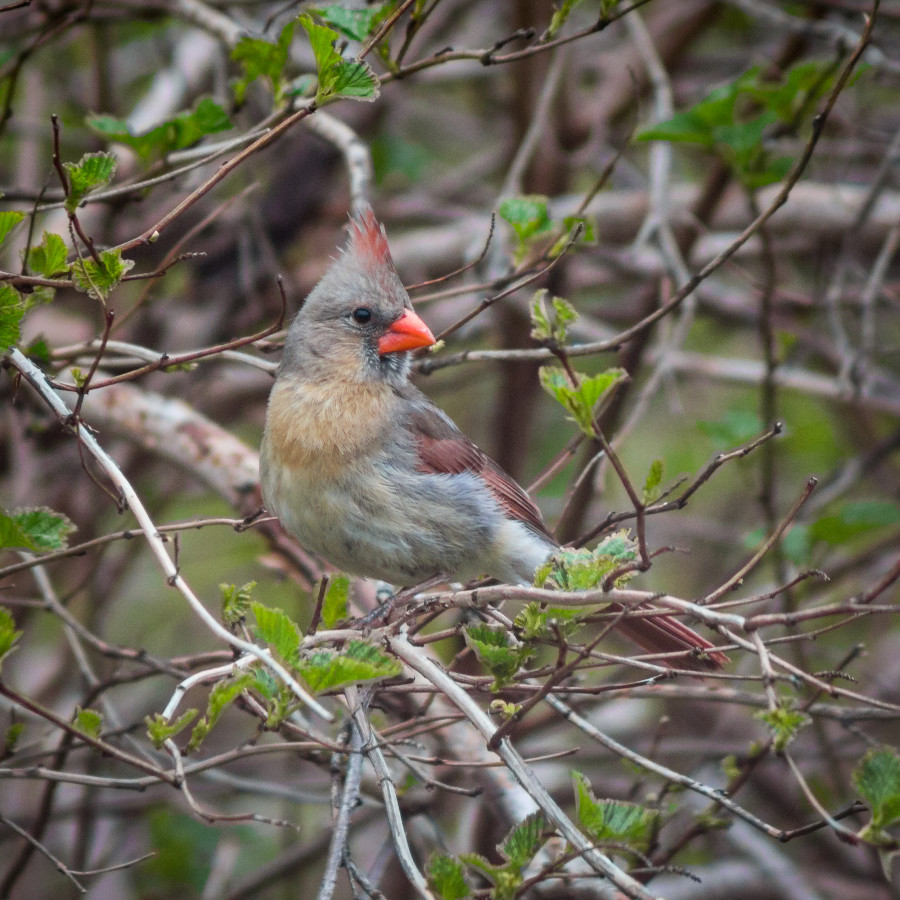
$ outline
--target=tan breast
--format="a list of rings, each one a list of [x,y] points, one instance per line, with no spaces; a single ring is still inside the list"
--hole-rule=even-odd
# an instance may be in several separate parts
[[[307,476],[328,478],[340,473],[354,458],[383,444],[389,427],[394,418],[399,400],[387,385],[351,383],[338,381],[304,382],[287,377],[277,379],[270,396],[266,424],[266,440],[270,457],[284,467],[304,470]]]

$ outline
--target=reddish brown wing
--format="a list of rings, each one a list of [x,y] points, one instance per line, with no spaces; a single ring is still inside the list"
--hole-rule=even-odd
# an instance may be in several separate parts
[[[521,521],[552,542],[556,542],[546,527],[538,508],[524,490],[489,457],[459,431],[453,422],[423,397],[412,406],[411,429],[417,442],[420,471],[441,474],[458,474],[469,472],[481,478],[508,517]]]

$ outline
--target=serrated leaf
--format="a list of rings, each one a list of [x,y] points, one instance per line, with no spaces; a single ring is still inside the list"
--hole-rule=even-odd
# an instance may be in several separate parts
[[[86,195],[91,191],[109,182],[115,173],[117,165],[117,161],[114,155],[108,152],[97,152],[84,154],[78,163],[66,162],[62,164],[68,173],[69,187],[69,193],[65,201],[65,208],[70,213],[74,213]]]
[[[77,289],[100,301],[105,301],[111,292],[134,265],[134,261],[122,258],[120,250],[110,249],[99,253],[99,262],[90,257],[85,257],[74,262],[71,268],[72,280]]]
[[[290,21],[282,29],[275,43],[256,38],[246,37],[241,39],[231,53],[231,58],[242,65],[244,75],[232,86],[237,104],[243,104],[248,86],[258,78],[263,77],[269,82],[276,104],[283,100],[285,84],[284,71],[296,25],[296,21]]]
[[[99,739],[103,727],[102,715],[96,710],[89,708],[84,709],[77,707],[75,716],[72,723],[75,729],[89,737],[95,739]]]
[[[564,346],[566,342],[568,326],[577,320],[578,314],[570,302],[560,297],[550,297],[547,289],[541,289],[535,292],[532,303],[532,328],[531,335],[534,340],[544,343],[551,343],[556,346]]]
[[[607,576],[616,569],[635,560],[637,556],[637,546],[626,530],[610,534],[592,550],[587,548],[560,548],[535,574],[535,585],[567,591],[585,591],[601,587]]]
[[[375,100],[378,95],[378,79],[369,65],[365,62],[344,59],[334,46],[339,37],[338,33],[330,27],[317,23],[307,14],[302,14],[299,18],[299,22],[306,31],[315,57],[318,81],[316,101],[322,103],[329,99],[340,96],[357,99]]]
[[[470,895],[470,890],[463,877],[463,867],[456,859],[439,853],[434,853],[429,859],[426,871],[429,885],[437,894],[440,900],[462,900]]]
[[[299,661],[296,668],[313,692],[320,692],[353,683],[377,680],[394,677],[402,672],[402,667],[398,660],[383,653],[379,648],[361,641],[350,641],[342,651],[323,649],[310,654]]]
[[[885,829],[900,821],[900,756],[894,748],[886,746],[872,748],[868,751],[857,766],[852,775],[853,782],[860,795],[870,807],[873,827],[877,829]]]
[[[0,282],[0,355],[18,342],[20,337],[19,325],[25,311],[25,304],[20,294],[10,285],[4,282]]]
[[[15,524],[28,543],[22,544],[5,544],[5,539],[12,535],[4,524],[4,532],[0,539],[0,546],[17,546],[37,552],[49,552],[66,548],[68,536],[76,530],[75,525],[65,515],[46,508],[34,508],[16,511],[9,517]]]
[[[569,636],[577,630],[584,611],[574,607],[561,607],[545,606],[535,603],[528,603],[514,619],[517,632],[526,641],[538,637],[548,636],[555,640],[559,635]],[[545,576],[537,583],[537,574],[535,583],[543,586],[552,568],[548,563]]]
[[[511,864],[521,869],[528,865],[546,841],[545,833],[548,828],[548,822],[542,811],[538,810],[530,814],[521,822],[512,828],[498,849],[505,859]]]
[[[267,699],[272,699],[278,692],[280,683],[275,678],[271,671],[265,667],[259,667],[254,670],[255,681],[254,688]]]
[[[179,112],[171,118],[140,134],[134,134],[127,122],[110,116],[102,115],[89,116],[86,121],[89,127],[107,139],[130,146],[144,159],[160,158],[174,151],[192,146],[207,135],[230,129],[232,125],[226,111],[210,97],[203,97],[197,101],[193,109]]]
[[[655,459],[651,464],[642,492],[642,504],[648,505],[654,502],[660,496],[660,487],[662,480],[664,469],[664,461],[661,459]]]
[[[67,260],[68,250],[62,237],[55,233],[45,231],[40,244],[29,249],[27,260],[29,270],[39,275],[49,278],[68,270]]]
[[[8,235],[18,223],[24,219],[25,215],[23,212],[11,210],[0,211],[0,246]]]
[[[341,59],[320,75],[319,89],[322,93],[320,101],[328,97],[343,97],[371,101],[376,100],[379,95],[379,81],[372,68],[365,61],[347,60]]]
[[[339,622],[347,618],[348,614],[348,606],[350,579],[344,574],[330,577],[322,607],[322,621],[326,628],[331,629]]]
[[[593,793],[589,783],[583,774],[574,770],[572,774],[575,791],[577,818],[583,829],[595,840],[629,844],[637,849],[643,848],[651,834],[659,814],[656,810],[649,809],[634,803],[615,800],[598,800]]]
[[[500,202],[498,210],[500,216],[512,226],[520,241],[524,243],[532,238],[549,232],[553,227],[548,212],[548,197],[541,195],[523,195],[518,197],[505,198]]]
[[[267,607],[258,602],[252,602],[251,607],[256,621],[258,634],[262,640],[272,645],[280,657],[292,664],[299,654],[300,636],[298,625],[280,609]]]
[[[255,684],[255,674],[248,672],[244,672],[222,681],[216,683],[211,691],[207,706],[206,716],[209,720],[211,725],[215,725],[224,711],[241,693]]]
[[[246,583],[239,588],[232,584],[220,583],[219,588],[222,599],[222,619],[228,625],[234,625],[245,619],[250,610],[251,596],[258,583],[254,581]]]
[[[245,672],[216,683],[212,689],[208,700],[206,713],[195,725],[190,739],[185,749],[185,753],[190,753],[198,749],[202,742],[231,703],[245,690],[255,685],[256,681],[255,674],[250,672]]]
[[[2,666],[2,661],[14,648],[16,643],[24,632],[15,628],[15,622],[10,612],[4,607],[0,606],[0,666]]]
[[[501,627],[494,628],[486,624],[469,625],[464,630],[464,638],[467,644],[475,653],[482,665],[496,679],[491,690],[498,690],[512,679],[521,668],[534,654],[532,648],[526,644],[514,644],[511,636]]]
[[[599,400],[609,389],[627,378],[627,374],[622,368],[610,369],[593,376],[577,374],[578,384],[573,386],[568,375],[560,366],[542,366],[539,371],[539,379],[543,388],[552,396],[571,414],[572,418],[587,436],[593,437],[593,415],[595,406]]]
[[[811,717],[802,711],[780,706],[773,710],[767,710],[756,713],[754,717],[766,723],[774,740],[774,748],[776,752],[781,752],[794,740],[801,729],[811,724]]]
[[[28,535],[24,532],[19,524],[10,516],[0,512],[0,549],[15,549],[36,550],[36,548]]]
[[[165,741],[175,736],[192,722],[198,714],[198,709],[187,709],[178,719],[171,723],[159,713],[144,718],[147,726],[147,735],[156,748],[160,749]]]
[[[335,4],[331,4],[324,7],[317,8],[312,10],[328,25],[352,40],[363,41],[373,33],[376,25],[382,21],[388,12],[389,4],[382,4],[365,8],[349,8]]]
[[[888,501],[857,501],[844,504],[836,514],[820,518],[809,527],[809,535],[814,540],[824,541],[833,545],[840,545],[861,534],[880,528],[900,524],[900,504]]]
[[[306,32],[313,52],[320,81],[321,81],[322,73],[341,60],[341,54],[334,48],[339,36],[335,30],[317,22],[309,14],[305,13],[298,17],[299,22]]]

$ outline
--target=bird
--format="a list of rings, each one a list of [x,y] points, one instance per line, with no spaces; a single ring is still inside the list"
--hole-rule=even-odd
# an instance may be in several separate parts
[[[303,546],[345,573],[381,580],[395,586],[410,586],[437,576],[462,584],[484,576],[517,585],[531,584],[536,570],[561,548],[532,499],[522,487],[458,428],[452,420],[410,381],[412,351],[435,344],[435,336],[414,309],[391,258],[386,233],[368,205],[351,218],[348,238],[338,255],[304,301],[288,329],[283,354],[269,398],[260,453],[260,479],[265,506]],[[670,615],[620,619],[617,628],[650,653],[700,651],[674,666],[717,669],[726,659],[710,642]]]

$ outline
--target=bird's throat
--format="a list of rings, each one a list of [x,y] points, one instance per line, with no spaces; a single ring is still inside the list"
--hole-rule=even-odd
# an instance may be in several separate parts
[[[276,381],[270,397],[266,423],[266,440],[271,457],[278,460],[280,465],[328,478],[343,470],[351,459],[371,452],[385,441],[385,424],[392,421],[397,396],[387,385],[378,383],[351,383],[335,380],[310,382],[284,376]]]

